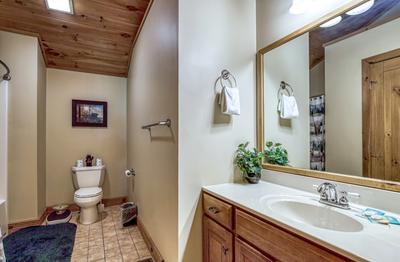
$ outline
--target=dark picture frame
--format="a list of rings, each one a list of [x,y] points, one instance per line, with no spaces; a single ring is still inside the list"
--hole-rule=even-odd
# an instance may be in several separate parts
[[[107,127],[108,123],[107,112],[108,114],[107,102],[101,101],[79,100],[74,99],[72,102],[72,127]]]

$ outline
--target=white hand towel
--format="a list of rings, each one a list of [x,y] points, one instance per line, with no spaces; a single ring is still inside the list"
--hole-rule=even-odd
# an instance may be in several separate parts
[[[239,90],[240,89],[236,88],[223,87],[219,99],[219,104],[221,108],[222,113],[230,115],[240,115],[240,99]]]
[[[298,108],[296,100],[294,96],[290,96],[282,95],[282,97],[279,105],[280,117],[283,119],[291,119],[296,118],[300,115],[299,114]]]

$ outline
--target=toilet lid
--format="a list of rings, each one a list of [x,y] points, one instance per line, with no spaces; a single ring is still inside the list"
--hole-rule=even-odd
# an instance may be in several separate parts
[[[93,197],[101,195],[102,191],[102,189],[98,187],[92,187],[88,188],[82,188],[76,191],[75,193],[75,197],[79,197],[84,198]]]

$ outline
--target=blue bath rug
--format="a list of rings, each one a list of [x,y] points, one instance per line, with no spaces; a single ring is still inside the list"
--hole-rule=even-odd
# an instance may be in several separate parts
[[[45,226],[35,226],[22,229],[6,237],[3,242],[7,262],[59,262],[70,261],[73,249],[76,231],[76,224],[65,223],[63,224]]]

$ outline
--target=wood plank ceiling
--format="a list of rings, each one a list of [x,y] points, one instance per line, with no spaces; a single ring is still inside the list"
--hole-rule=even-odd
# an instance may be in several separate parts
[[[146,15],[151,5],[152,0],[73,0],[74,10],[74,15],[50,10],[46,8],[45,0],[0,0],[0,29],[15,32],[38,36],[45,62],[47,67],[125,77],[128,74],[132,50]]]
[[[379,25],[373,23],[385,15],[397,5],[399,5],[399,0],[375,0],[374,6],[371,9],[364,13],[359,15],[351,16],[344,14],[342,15],[343,19],[339,24],[332,27],[324,28],[318,27],[309,33],[310,45],[310,69],[324,60],[325,53],[324,45],[331,42],[353,34],[365,31]],[[390,19],[394,19],[400,17],[400,13],[396,9],[394,13]]]

